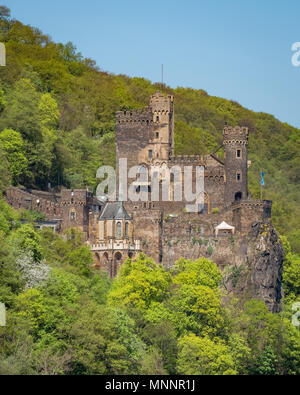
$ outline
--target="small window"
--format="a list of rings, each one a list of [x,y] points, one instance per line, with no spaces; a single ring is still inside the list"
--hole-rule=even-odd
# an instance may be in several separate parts
[[[74,198],[71,199],[71,204],[74,205]]]
[[[158,123],[160,119],[159,120],[159,116],[158,117],[157,115],[156,120]]]
[[[151,150],[149,150],[149,158],[152,158],[153,156],[153,151]]]
[[[238,182],[240,182],[242,178],[241,173],[239,172],[237,172],[236,178]]]
[[[70,215],[70,219],[71,221],[75,221],[76,217],[76,213],[75,212],[71,212]]]
[[[236,153],[236,157],[239,158],[241,158],[242,154],[240,149],[238,149]]]
[[[156,138],[159,138],[159,132],[156,132]]]
[[[125,225],[125,237],[127,238],[129,234],[129,225],[127,222]]]
[[[122,233],[122,226],[121,222],[118,222],[117,225],[117,239],[121,239]]]

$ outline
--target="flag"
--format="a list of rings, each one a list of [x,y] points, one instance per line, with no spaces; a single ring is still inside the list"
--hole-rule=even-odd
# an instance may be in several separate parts
[[[265,174],[262,170],[261,175],[261,186],[265,186],[264,179]]]

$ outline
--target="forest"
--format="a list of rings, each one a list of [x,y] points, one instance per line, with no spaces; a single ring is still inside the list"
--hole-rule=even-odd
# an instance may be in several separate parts
[[[131,78],[102,71],[93,60],[84,58],[71,42],[64,44],[56,43],[38,29],[11,18],[9,10],[3,5],[0,9],[0,41],[6,45],[7,65],[0,70],[0,300],[7,307],[7,327],[0,327],[0,374],[64,375],[145,374],[261,375],[300,374],[300,330],[292,322],[292,305],[300,299],[300,131],[268,114],[253,112],[232,101],[210,96],[206,91],[179,87],[175,89],[140,78]],[[273,200],[273,223],[281,236],[286,254],[284,265],[282,311],[278,314],[270,313],[262,301],[235,297],[225,291],[221,272],[216,264],[205,258],[194,261],[180,259],[170,272],[142,254],[135,260],[127,260],[116,279],[112,280],[105,274],[92,268],[93,258],[80,233],[71,229],[61,236],[46,230],[35,230],[34,223],[41,214],[24,210],[16,212],[4,202],[5,189],[10,185],[43,190],[49,189],[97,187],[96,171],[102,164],[115,166],[115,112],[147,106],[150,95],[158,90],[175,96],[175,141],[177,154],[206,154],[217,150],[222,142],[222,131],[224,124],[249,126],[250,132],[250,161],[249,187],[252,197],[260,198],[260,169],[265,173],[264,199]]]

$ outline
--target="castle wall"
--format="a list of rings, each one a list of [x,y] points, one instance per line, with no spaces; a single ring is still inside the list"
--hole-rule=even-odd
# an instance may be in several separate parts
[[[61,193],[61,203],[62,225],[62,231],[71,228],[75,228],[83,232],[86,240],[90,239],[89,238],[89,219],[90,207],[93,202],[93,196],[91,192],[84,190],[63,190]]]
[[[206,215],[186,214],[176,217],[164,217],[162,240],[162,245],[163,265],[167,267],[172,267],[179,258],[196,259],[202,256],[211,256],[206,252],[214,239],[215,241],[215,227],[223,221],[232,224],[232,211],[225,211],[218,214]]]
[[[45,215],[48,220],[55,220],[61,218],[61,210],[59,202],[60,196],[41,192],[42,191],[34,191],[34,193],[30,193],[26,191],[14,187],[10,187],[6,192],[6,200],[15,210],[24,209],[37,211]]]
[[[270,201],[252,200],[248,200],[242,201],[236,203],[232,205],[233,220],[233,224],[236,228],[237,232],[243,234],[247,234],[251,228],[252,224],[256,222],[265,222],[271,220],[271,216],[272,202]]]
[[[153,258],[156,262],[160,262],[162,258],[161,240],[162,230],[162,212],[159,210],[151,209],[141,209],[130,211],[128,210],[133,217],[134,229],[134,238],[140,240],[141,244],[141,250],[147,255]]]

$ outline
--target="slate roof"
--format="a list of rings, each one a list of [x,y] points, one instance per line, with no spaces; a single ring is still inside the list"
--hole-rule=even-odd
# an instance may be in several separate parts
[[[104,204],[104,202],[103,202],[98,199],[94,197],[93,200],[93,205],[99,206],[103,206]]]
[[[122,202],[119,202],[115,203],[107,203],[99,219],[102,220],[131,220],[131,218],[124,207]]]

